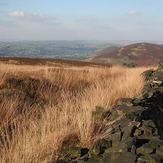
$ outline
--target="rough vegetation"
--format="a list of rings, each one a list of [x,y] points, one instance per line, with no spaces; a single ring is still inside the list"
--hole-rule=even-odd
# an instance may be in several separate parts
[[[96,142],[88,149],[78,149],[70,148],[65,151],[64,155],[60,155],[60,157],[57,162],[73,162],[82,163],[86,162],[91,163],[128,163],[126,162],[135,163],[163,163],[163,99],[163,62],[160,62],[159,68],[155,71],[151,69],[143,73],[142,76],[144,76],[146,80],[146,84],[143,89],[142,92],[133,98],[124,98],[118,101],[117,105],[112,108],[109,112],[107,119],[108,128],[104,133],[101,139]]]
[[[79,158],[88,159],[98,156],[101,157],[101,154],[105,152],[105,149],[113,145],[106,140],[106,135],[111,135],[107,133],[111,128],[112,130],[110,115],[112,111],[110,109],[122,98],[132,98],[140,92],[144,85],[144,79],[139,75],[148,68],[107,67],[106,66],[83,63],[86,66],[76,66],[78,62],[73,65],[74,61],[70,64],[61,62],[62,63],[52,61],[50,65],[40,63],[46,60],[28,59],[9,59],[5,58],[0,64],[0,138],[0,162],[55,162],[60,159],[67,159],[68,162],[73,161]],[[91,147],[94,142],[98,149]],[[115,132],[118,138],[118,128]],[[99,154],[98,147],[101,150]],[[98,146],[103,143],[102,147]],[[96,151],[94,155],[93,151]]]
[[[66,65],[73,66],[81,67],[86,66],[103,66],[101,67],[107,66],[108,68],[108,65],[101,64],[95,63],[90,63],[79,61],[64,60],[60,59],[48,59],[32,58],[27,58],[15,57],[17,58],[13,57],[0,57],[0,61],[7,64],[22,65],[32,65],[34,66],[39,65],[43,66],[41,65],[51,66],[55,66],[59,67],[58,66],[62,67]]]

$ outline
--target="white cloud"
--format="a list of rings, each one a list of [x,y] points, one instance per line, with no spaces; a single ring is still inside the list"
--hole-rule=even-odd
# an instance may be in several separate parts
[[[30,13],[22,11],[13,11],[15,12],[11,12],[6,15],[19,19],[26,21],[35,21],[33,22],[41,21],[45,21],[49,19],[49,17],[41,14],[35,13]]]
[[[139,12],[135,10],[131,10],[133,11],[128,12],[128,15],[138,15],[139,13]]]

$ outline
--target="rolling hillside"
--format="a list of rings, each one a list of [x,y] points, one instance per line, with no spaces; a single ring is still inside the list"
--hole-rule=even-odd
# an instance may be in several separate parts
[[[104,54],[110,52],[119,48],[118,46],[109,46],[104,48],[95,54],[99,55]]]
[[[145,43],[138,43],[122,47],[114,50],[110,52],[105,53],[91,59],[90,61],[92,62],[109,64],[133,66],[152,66],[157,65],[158,61],[159,60],[163,60],[163,46],[144,42]]]

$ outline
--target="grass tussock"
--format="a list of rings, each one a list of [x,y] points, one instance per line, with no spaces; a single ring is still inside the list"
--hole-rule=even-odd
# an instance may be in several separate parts
[[[63,67],[31,66],[26,66],[14,65],[14,71],[11,65],[1,64],[0,67],[0,135],[0,162],[38,162],[54,160],[59,151],[69,146],[90,147],[91,144],[98,139],[104,130],[105,126],[103,119],[100,119],[99,115],[94,116],[98,108],[109,110],[121,98],[125,98],[132,97],[138,94],[144,86],[144,82],[140,74],[148,68],[102,67],[69,67],[63,68]]]

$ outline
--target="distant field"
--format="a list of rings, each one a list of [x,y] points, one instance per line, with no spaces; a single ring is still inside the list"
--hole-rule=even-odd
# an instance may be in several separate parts
[[[92,41],[16,41],[14,42],[0,42],[0,56],[3,57],[22,57],[41,58],[52,58],[59,59],[78,60],[83,60],[87,59],[91,57],[95,57],[97,52],[101,49],[108,46],[115,45],[108,42]]]
[[[32,59],[14,58],[0,58],[0,142],[0,162],[47,162],[53,160],[54,163],[57,155],[61,150],[71,146],[87,148],[90,147],[93,142],[97,141],[104,132],[106,128],[105,119],[107,117],[112,106],[115,105],[120,98],[126,98],[133,97],[140,92],[144,85],[144,81],[140,74],[148,68],[141,68],[113,67],[102,65],[80,62],[57,60]]]

